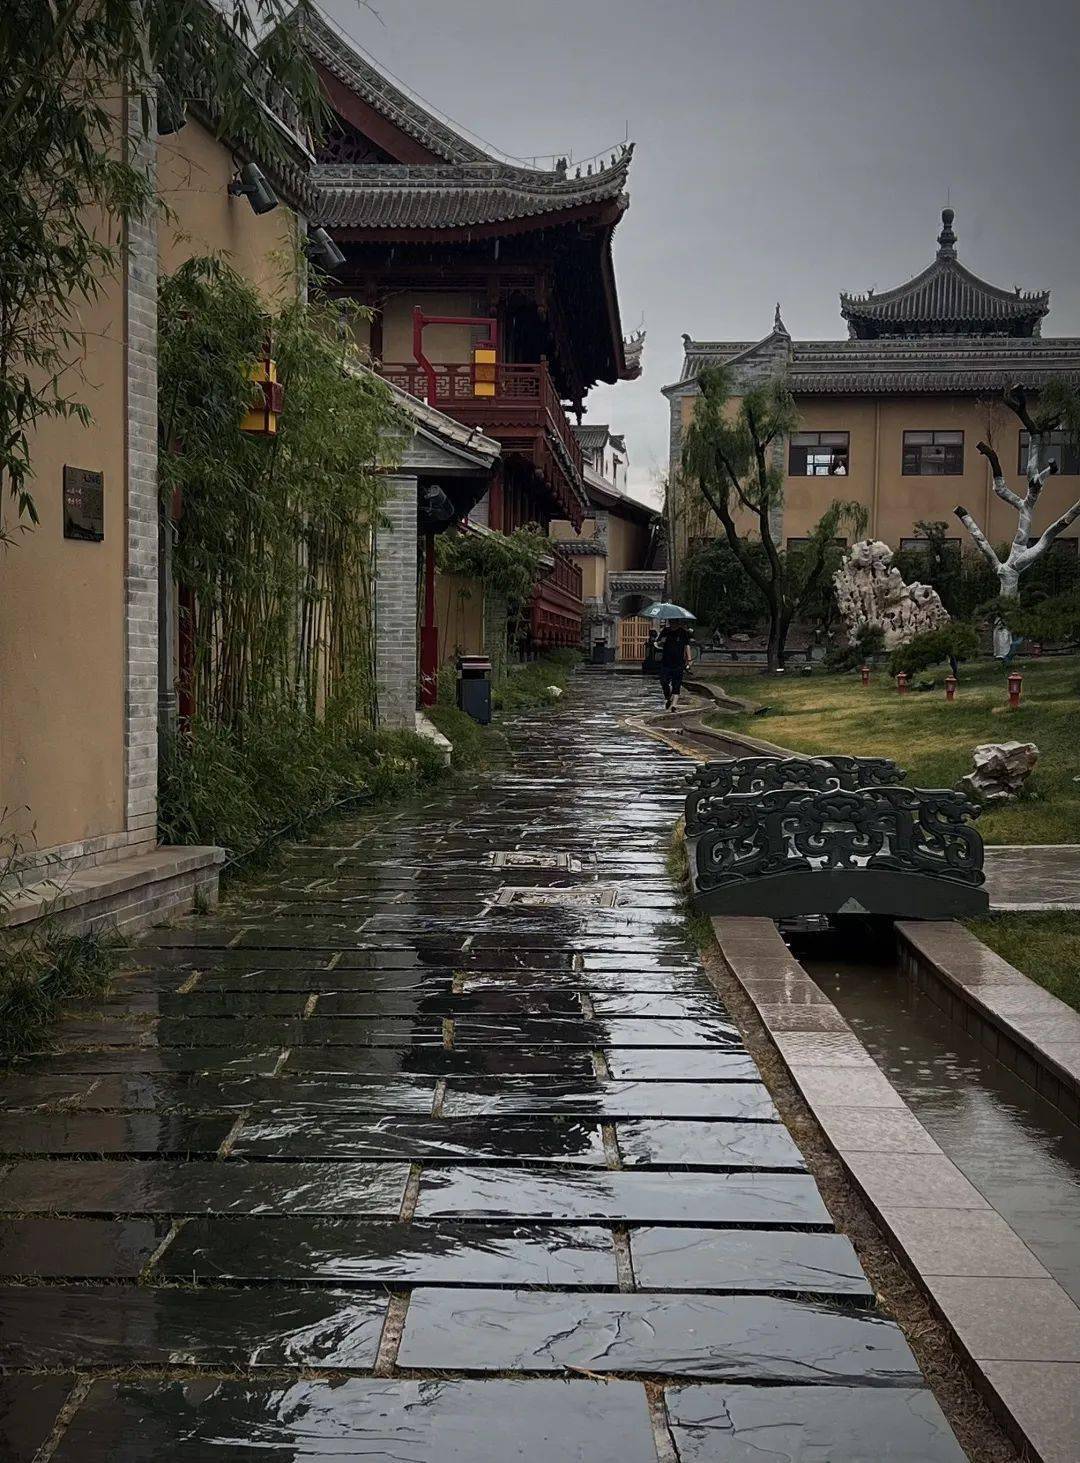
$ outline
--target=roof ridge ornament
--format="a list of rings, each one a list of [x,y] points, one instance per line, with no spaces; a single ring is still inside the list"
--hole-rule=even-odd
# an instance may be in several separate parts
[[[781,316],[781,307],[778,301],[775,306],[773,332],[791,338]]]
[[[957,236],[952,227],[955,215],[954,211],[951,207],[947,207],[942,210],[941,216],[943,227],[937,241],[939,245],[937,256],[938,260],[956,260],[957,252],[956,248]]]

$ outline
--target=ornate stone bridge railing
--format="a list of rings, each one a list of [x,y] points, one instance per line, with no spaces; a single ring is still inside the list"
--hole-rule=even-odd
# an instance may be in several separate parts
[[[989,902],[983,887],[983,841],[969,821],[978,815],[978,806],[956,790],[921,790],[876,782],[894,768],[889,763],[848,758],[820,759],[748,758],[699,770],[687,804],[699,794],[689,841],[695,907],[705,914],[749,914],[776,918],[836,914],[870,914],[901,918],[951,919],[985,912]],[[796,761],[817,785],[792,786],[785,780],[797,774]],[[751,791],[710,792],[702,804],[711,777],[713,788],[750,784]],[[833,782],[821,768],[831,765]],[[839,786],[841,776],[854,785]]]
[[[774,755],[739,758],[703,764],[687,779],[690,788],[685,805],[685,825],[688,834],[696,833],[708,822],[712,810],[731,794],[760,794],[785,788],[830,790],[896,784],[904,780],[907,774],[891,760],[840,755],[783,758]]]

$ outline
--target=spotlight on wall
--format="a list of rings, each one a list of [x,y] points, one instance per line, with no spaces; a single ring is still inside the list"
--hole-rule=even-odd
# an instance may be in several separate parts
[[[335,270],[345,262],[345,256],[324,228],[317,227],[310,230],[307,240],[307,254],[311,260],[328,270]]]
[[[278,199],[262,171],[255,163],[247,163],[240,170],[238,174],[229,185],[228,191],[231,196],[246,196],[255,214],[265,214],[278,206]]]

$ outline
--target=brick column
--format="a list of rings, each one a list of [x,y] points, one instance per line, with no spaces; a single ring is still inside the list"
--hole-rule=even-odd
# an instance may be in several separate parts
[[[377,530],[375,548],[375,660],[377,689],[378,723],[381,727],[414,729],[417,685],[417,574],[418,484],[416,476],[388,475],[382,513],[385,523]]]
[[[145,218],[131,221],[126,231],[124,327],[125,385],[126,547],[125,582],[125,829],[129,845],[156,844],[157,791],[158,599],[157,387],[157,219],[152,207]],[[148,133],[143,131],[140,98],[128,97],[126,145],[128,160],[154,178],[156,169],[156,127],[152,107]]]

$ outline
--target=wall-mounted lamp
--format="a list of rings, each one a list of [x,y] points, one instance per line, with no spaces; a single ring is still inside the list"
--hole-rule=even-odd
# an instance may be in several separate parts
[[[278,199],[260,168],[255,163],[246,163],[228,186],[228,193],[233,196],[246,196],[254,212],[259,215],[267,213],[278,206]]]
[[[328,270],[337,270],[345,261],[345,256],[324,228],[317,227],[310,230],[307,239],[307,252],[309,259]]]

